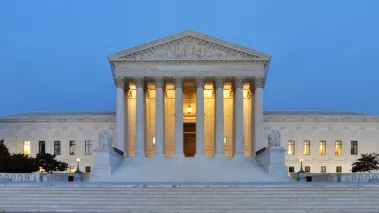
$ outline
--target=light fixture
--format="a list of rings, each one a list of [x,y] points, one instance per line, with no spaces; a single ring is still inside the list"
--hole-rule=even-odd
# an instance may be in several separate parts
[[[224,137],[224,144],[227,144],[227,139],[228,138]]]
[[[189,103],[187,109],[187,113],[190,114],[191,114],[192,110],[190,102],[191,102],[191,91],[189,88],[188,92],[189,90],[189,96],[188,94],[189,100],[188,101]]]
[[[191,105],[189,104],[187,108],[187,112],[189,115],[192,111]]]
[[[77,158],[76,161],[79,162],[80,162],[80,158]]]
[[[154,146],[155,144],[155,137],[153,137],[153,141],[152,142]]]

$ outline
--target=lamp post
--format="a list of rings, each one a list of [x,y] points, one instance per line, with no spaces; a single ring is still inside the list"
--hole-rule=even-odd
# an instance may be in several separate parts
[[[297,178],[298,182],[305,182],[306,180],[306,174],[303,169],[303,164],[302,166],[303,159],[300,159],[301,165],[299,173],[298,171],[298,176]]]
[[[81,182],[83,180],[82,173],[80,170],[79,165],[80,167],[80,160],[81,159],[77,158],[77,167],[75,172],[74,173],[74,182]]]

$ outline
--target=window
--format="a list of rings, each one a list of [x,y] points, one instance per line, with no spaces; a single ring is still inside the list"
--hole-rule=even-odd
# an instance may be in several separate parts
[[[288,167],[289,169],[289,173],[294,173],[294,166],[290,166]]]
[[[59,141],[54,141],[54,155],[61,155],[61,142]]]
[[[90,173],[91,171],[91,166],[86,166],[85,168],[85,172]]]
[[[326,166],[321,166],[320,172],[322,173],[326,173]]]
[[[341,166],[337,166],[336,168],[336,172],[339,173],[343,172],[342,171],[342,167]]]
[[[45,141],[39,141],[39,153],[41,154],[45,154]]]
[[[310,155],[310,142],[311,141],[308,140],[304,141],[304,150],[303,154],[306,155]]]
[[[75,166],[71,166],[69,167],[70,173],[74,173],[76,171],[76,167]]]
[[[288,155],[295,155],[295,141],[291,140],[289,141],[288,142]]]
[[[319,146],[320,151],[319,152],[320,155],[326,155],[326,141],[320,141]]]
[[[342,141],[336,141],[335,144],[335,154],[338,155],[342,155]]]
[[[305,166],[304,169],[305,172],[310,173],[310,166]]]
[[[24,155],[28,155],[31,154],[31,142],[29,141],[24,141],[23,144],[23,153]]]
[[[69,146],[69,151],[70,155],[75,155],[76,143],[76,141],[70,141]]]
[[[358,141],[351,141],[351,155],[357,155],[358,153]]]
[[[85,155],[92,155],[92,141],[85,141]]]

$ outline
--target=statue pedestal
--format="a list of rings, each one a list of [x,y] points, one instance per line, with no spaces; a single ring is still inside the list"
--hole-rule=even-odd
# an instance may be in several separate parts
[[[111,146],[110,148],[104,147],[98,147],[94,149],[94,165],[93,169],[92,174],[97,176],[110,175],[115,170],[116,166],[120,163],[123,158],[123,156],[115,152]]]
[[[283,179],[289,179],[287,168],[285,164],[285,157],[286,149],[282,147],[269,147],[271,148],[266,148],[265,151],[256,156],[257,161],[258,161],[268,174],[273,177]]]

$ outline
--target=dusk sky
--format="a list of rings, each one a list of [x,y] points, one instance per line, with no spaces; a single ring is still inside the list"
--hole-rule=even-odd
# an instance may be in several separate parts
[[[175,0],[95,1],[91,0],[33,1],[4,0],[0,2],[0,115],[32,111],[96,111],[115,110],[115,89],[107,56],[116,52],[187,30],[193,30],[272,55],[269,73],[264,90],[264,110],[346,110],[379,114],[379,0],[315,0],[311,1],[297,0],[249,0],[243,1],[201,0],[181,1]]]

